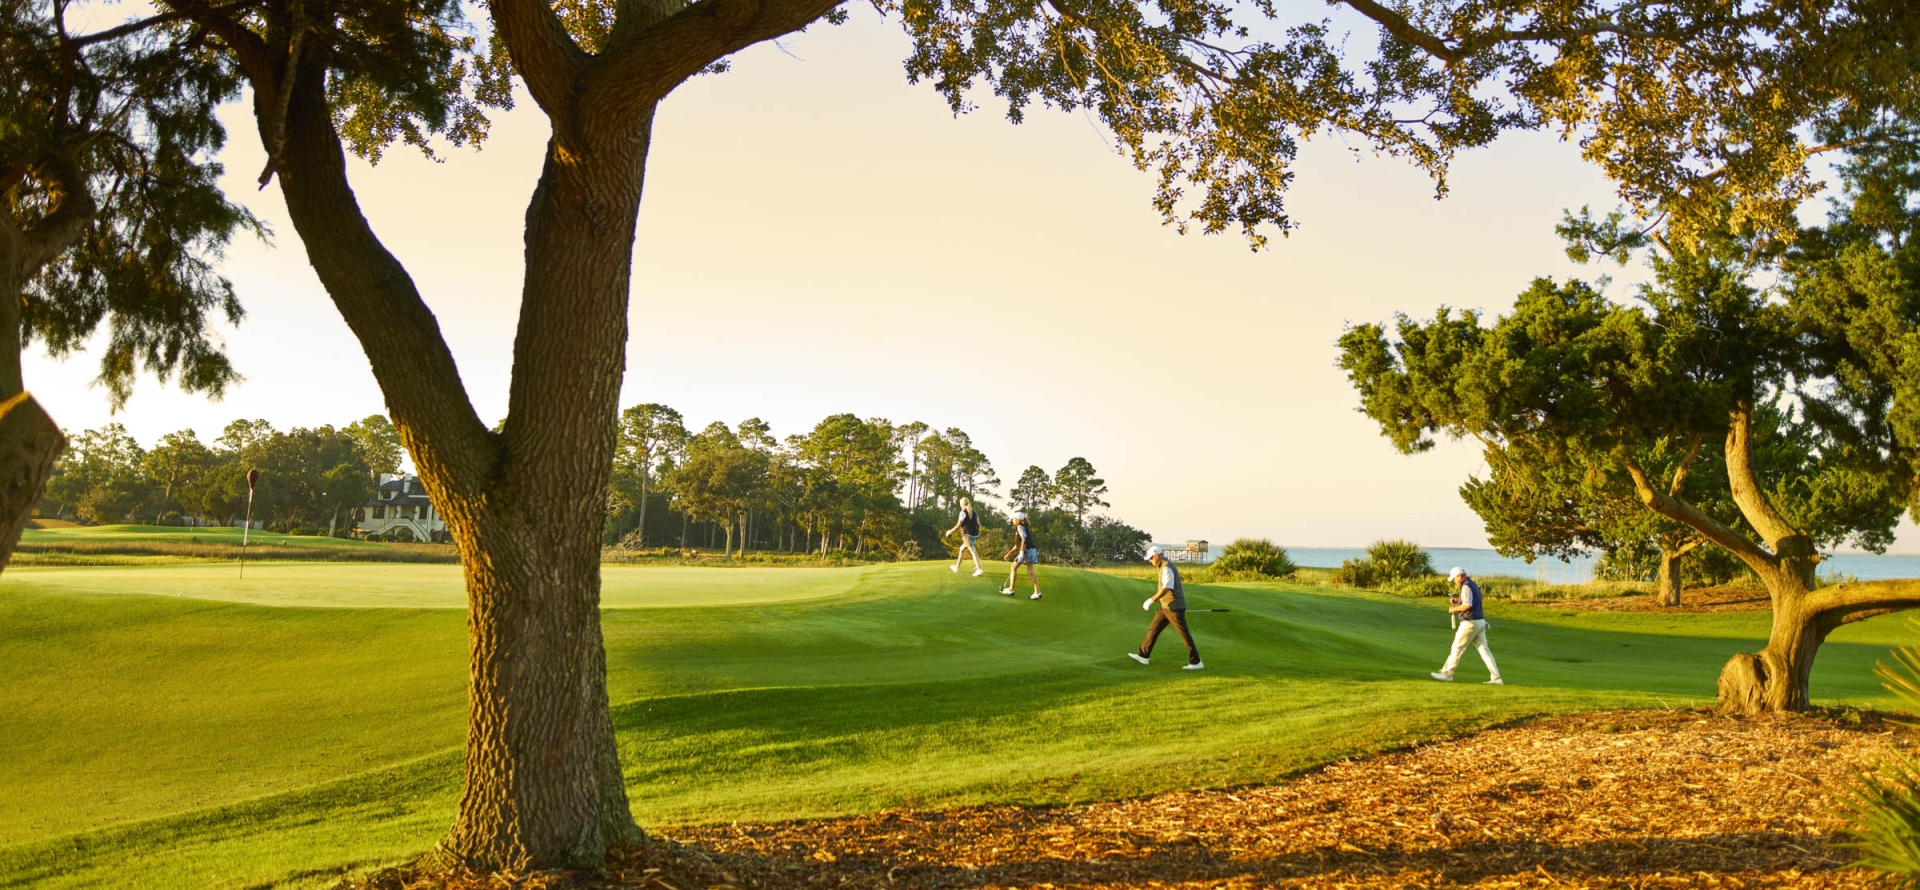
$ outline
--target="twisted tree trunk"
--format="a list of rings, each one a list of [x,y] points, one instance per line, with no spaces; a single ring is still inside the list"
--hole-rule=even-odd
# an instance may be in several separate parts
[[[1724,449],[1731,494],[1742,515],[1766,543],[1766,547],[1732,530],[1677,495],[1655,489],[1643,469],[1629,461],[1627,467],[1641,502],[1653,511],[1693,529],[1709,542],[1724,548],[1746,563],[1764,583],[1772,602],[1773,622],[1767,646],[1757,652],[1737,654],[1724,666],[1718,681],[1718,709],[1724,713],[1745,714],[1805,710],[1810,704],[1809,688],[1812,666],[1820,646],[1834,629],[1853,621],[1920,606],[1920,580],[1872,582],[1815,590],[1814,573],[1820,558],[1811,537],[1787,521],[1769,501],[1753,467],[1752,417],[1744,402],[1731,413]]]
[[[1767,712],[1804,710],[1810,705],[1809,690],[1811,672],[1819,647],[1833,631],[1846,624],[1897,611],[1920,607],[1920,580],[1904,579],[1849,584],[1813,591],[1792,583],[1770,591],[1774,603],[1772,628],[1767,646],[1758,652],[1735,654],[1724,667],[1719,680],[1719,711],[1750,716]]]

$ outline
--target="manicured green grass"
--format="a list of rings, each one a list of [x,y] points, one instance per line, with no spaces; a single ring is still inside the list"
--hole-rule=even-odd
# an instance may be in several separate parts
[[[25,543],[38,544],[110,542],[241,544],[243,532],[241,528],[211,527],[189,528],[166,526],[127,525],[100,525],[24,530],[21,541]],[[382,544],[347,538],[332,538],[321,535],[291,535],[255,529],[246,532],[247,541],[252,544],[311,547],[379,548]]]
[[[1144,626],[1147,582],[1061,569],[1043,569],[1044,601],[996,596],[1000,577],[967,578],[929,563],[842,569],[608,568],[604,574],[610,686],[634,811],[643,825],[793,817],[995,801],[1062,802],[1272,780],[1332,760],[1547,712],[1704,703],[1725,658],[1765,636],[1765,613],[1690,615],[1568,612],[1497,603],[1492,640],[1510,687],[1427,681],[1450,640],[1440,602],[1285,585],[1193,585],[1193,606],[1235,610],[1191,617],[1209,669],[1185,673],[1177,638],[1164,638],[1150,668],[1125,659]],[[243,583],[229,565],[8,570],[0,587],[0,851],[0,887],[303,885],[425,849],[448,823],[457,797],[464,708],[465,636],[457,566],[284,564],[249,566]],[[1890,646],[1913,642],[1906,619],[1894,615],[1843,629],[1822,652],[1814,694],[1829,702],[1884,703],[1870,668]],[[1471,654],[1459,679],[1485,678]]]

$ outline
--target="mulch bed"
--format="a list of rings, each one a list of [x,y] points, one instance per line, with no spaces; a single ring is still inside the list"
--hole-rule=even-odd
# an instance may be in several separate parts
[[[1613,611],[1691,613],[1742,611],[1767,611],[1773,607],[1765,589],[1725,587],[1691,589],[1683,590],[1681,606],[1671,607],[1662,604],[1656,596],[1648,594],[1549,601],[1533,601],[1534,605],[1550,608],[1590,611]]]
[[[644,844],[617,851],[604,875],[546,874],[456,878],[388,872],[358,886],[394,890],[433,887],[605,887],[704,890],[711,888],[920,888],[1607,887],[1852,887],[1873,884],[1872,874],[1852,869],[1828,801],[1832,788],[1891,748],[1911,749],[1916,737],[1866,716],[1861,724],[1809,716],[1730,719],[1692,711],[1631,711],[1558,717],[1334,765],[1280,784],[1223,791],[1176,792],[1144,799],[1055,808],[997,806],[799,822],[667,829]]]

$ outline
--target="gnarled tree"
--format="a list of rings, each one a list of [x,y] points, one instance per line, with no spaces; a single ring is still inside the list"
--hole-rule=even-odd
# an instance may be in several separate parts
[[[1613,302],[1581,282],[1536,281],[1508,314],[1483,327],[1477,314],[1442,311],[1428,323],[1400,316],[1391,341],[1381,325],[1355,325],[1341,339],[1341,364],[1362,396],[1362,409],[1404,453],[1426,450],[1439,432],[1552,455],[1573,472],[1628,480],[1612,489],[1734,554],[1763,581],[1773,601],[1773,629],[1764,650],[1736,655],[1720,674],[1720,707],[1742,713],[1805,709],[1814,654],[1831,631],[1848,622],[1920,605],[1920,580],[1817,586],[1814,573],[1822,551],[1848,540],[1875,552],[1886,548],[1903,508],[1911,506],[1920,462],[1920,426],[1913,424],[1916,375],[1920,375],[1920,279],[1912,278],[1914,248],[1902,239],[1871,234],[1841,238],[1845,246],[1800,255],[1779,265],[1786,282],[1772,293],[1748,285],[1753,246],[1722,237],[1653,258],[1656,277],[1633,304]],[[1689,442],[1684,469],[1698,449],[1716,448],[1742,527],[1721,521],[1660,475],[1646,458],[1671,442]]]

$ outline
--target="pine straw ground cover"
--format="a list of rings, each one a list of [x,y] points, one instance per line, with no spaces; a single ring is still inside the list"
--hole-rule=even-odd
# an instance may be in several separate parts
[[[445,878],[390,870],[354,887],[385,889],[599,887],[706,890],[713,888],[917,888],[1602,887],[1852,887],[1872,884],[1871,873],[1844,867],[1851,858],[1828,804],[1831,789],[1890,749],[1911,750],[1916,736],[1854,711],[1849,721],[1802,716],[1738,720],[1691,711],[1632,711],[1559,717],[1334,765],[1279,785],[1195,792],[1063,808],[979,807],[928,813],[895,812],[821,821],[681,828],[617,853],[603,876],[563,874]]]
[[[1533,605],[1562,610],[1691,613],[1764,611],[1772,609],[1770,597],[1764,589],[1736,587],[1692,588],[1683,592],[1681,604],[1676,607],[1663,605],[1655,595],[1641,594],[1604,598],[1535,601]]]

